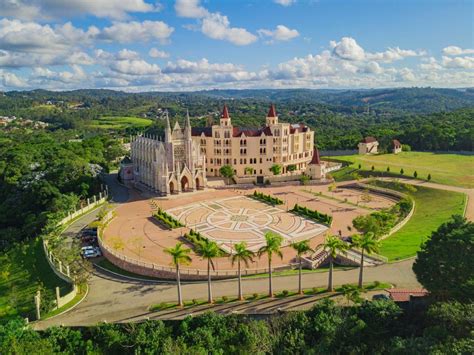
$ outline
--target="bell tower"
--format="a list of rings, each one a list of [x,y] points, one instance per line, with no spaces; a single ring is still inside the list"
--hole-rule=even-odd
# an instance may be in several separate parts
[[[227,127],[231,126],[231,119],[229,115],[228,109],[226,104],[224,104],[223,110],[220,119],[220,126],[223,127]]]
[[[266,118],[266,124],[267,126],[274,125],[278,124],[278,117],[276,113],[275,105],[273,104],[270,105],[269,111]]]

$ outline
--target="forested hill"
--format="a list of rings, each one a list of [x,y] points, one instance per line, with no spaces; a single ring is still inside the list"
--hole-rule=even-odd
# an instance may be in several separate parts
[[[96,89],[88,89],[60,92],[53,92],[44,90],[24,91],[14,91],[5,93],[6,97],[24,100],[37,100],[88,101],[97,101],[111,99],[122,99],[137,101],[155,99],[159,101],[185,101],[214,100],[223,101],[248,99],[266,102],[321,105],[327,106],[334,112],[364,112],[370,110],[383,114],[407,112],[412,113],[431,113],[445,111],[450,111],[461,108],[474,107],[474,88],[462,89],[405,88],[397,89],[345,90],[282,89],[278,90],[267,89],[255,90],[214,90],[190,92],[159,92],[127,93],[119,91]]]

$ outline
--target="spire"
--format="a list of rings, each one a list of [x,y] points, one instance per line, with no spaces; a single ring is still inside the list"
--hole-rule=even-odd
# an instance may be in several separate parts
[[[186,125],[189,127],[191,127],[190,121],[189,110],[187,109],[186,121]]]
[[[186,121],[185,125],[185,129],[184,129],[186,137],[190,140],[192,136],[191,124],[190,121],[189,110],[187,110]]]
[[[176,130],[181,130],[181,128],[179,124],[178,120],[176,120],[173,130],[173,131]]]
[[[308,164],[312,164],[317,165],[321,164],[321,162],[318,148],[315,146],[314,145],[314,150],[312,159],[310,163]]]
[[[169,142],[172,140],[171,135],[171,130],[169,118],[168,114],[168,110],[165,110],[166,127],[165,128],[165,136],[164,140],[165,142]]]
[[[221,119],[228,119],[230,118],[227,106],[228,105],[224,104],[223,109],[221,116]]]
[[[268,112],[267,117],[277,117],[275,106],[276,105],[272,104],[271,105]]]

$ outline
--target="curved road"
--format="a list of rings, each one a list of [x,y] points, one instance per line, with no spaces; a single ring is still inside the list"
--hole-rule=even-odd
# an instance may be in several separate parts
[[[74,309],[58,317],[40,322],[36,327],[43,328],[54,325],[91,325],[101,321],[114,322],[126,321],[132,318],[136,319],[149,314],[148,307],[153,304],[172,301],[176,301],[176,288],[173,282],[157,282],[135,281],[96,270],[90,280],[90,290],[86,299]],[[413,258],[400,262],[365,269],[365,282],[376,281],[390,282],[398,287],[420,287],[412,270]],[[184,299],[207,299],[207,285],[204,281],[183,284],[183,291]],[[469,197],[467,212],[467,217],[472,220],[474,209],[474,201],[473,190],[411,180],[406,180],[407,183],[421,184],[428,187],[438,188],[466,193]],[[224,280],[213,282],[214,297],[231,296],[236,294],[237,286],[237,280]],[[267,292],[268,282],[266,278],[244,279],[243,284],[245,294],[262,293]],[[297,288],[297,275],[274,277],[274,291],[293,290]],[[303,275],[303,283],[305,288],[326,286],[328,273],[308,273]],[[128,198],[127,189],[117,184],[113,177],[108,176],[107,181],[114,196],[113,202],[118,203],[125,202]],[[344,271],[335,271],[334,282],[337,285],[356,282],[358,277],[358,269]],[[71,225],[65,233],[70,233],[79,230],[93,218],[95,214],[91,213]]]

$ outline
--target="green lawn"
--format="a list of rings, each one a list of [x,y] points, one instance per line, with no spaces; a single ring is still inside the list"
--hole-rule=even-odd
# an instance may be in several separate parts
[[[55,287],[60,286],[62,296],[71,290],[71,286],[56,276],[50,267],[44,255],[42,248],[41,240],[37,239],[23,244],[13,249],[6,253],[0,255],[0,322],[17,316],[28,317],[33,321],[35,318],[34,296],[39,288],[44,288],[49,292],[50,297],[54,297],[55,291]]]
[[[386,256],[391,261],[395,261],[414,256],[419,249],[421,243],[427,239],[431,234],[435,230],[443,223],[450,219],[453,214],[463,215],[466,195],[460,193],[423,187],[417,187],[417,191],[409,193],[415,201],[415,210],[413,215],[406,225],[398,231],[386,239],[382,241],[381,245],[380,254]],[[376,185],[400,191],[407,192],[397,187],[395,183],[377,181]]]
[[[110,116],[106,116],[92,121],[92,123],[87,127],[93,128],[113,130],[123,130],[127,128],[145,128],[151,125],[153,121],[151,119],[136,117],[111,116]]]
[[[430,173],[433,181],[442,184],[465,187],[470,188],[474,188],[474,156],[470,156],[453,154],[442,154],[423,152],[403,152],[399,154],[386,154],[369,156],[365,155],[357,155],[334,157],[334,159],[347,161],[354,164],[332,174],[336,180],[346,180],[350,177],[350,173],[358,170],[358,164],[361,164],[361,170],[372,173],[372,166],[374,166],[376,175],[385,174],[388,166],[392,174],[399,174],[402,167],[404,171],[404,176],[413,177],[413,173],[417,170],[418,178],[426,179]]]

